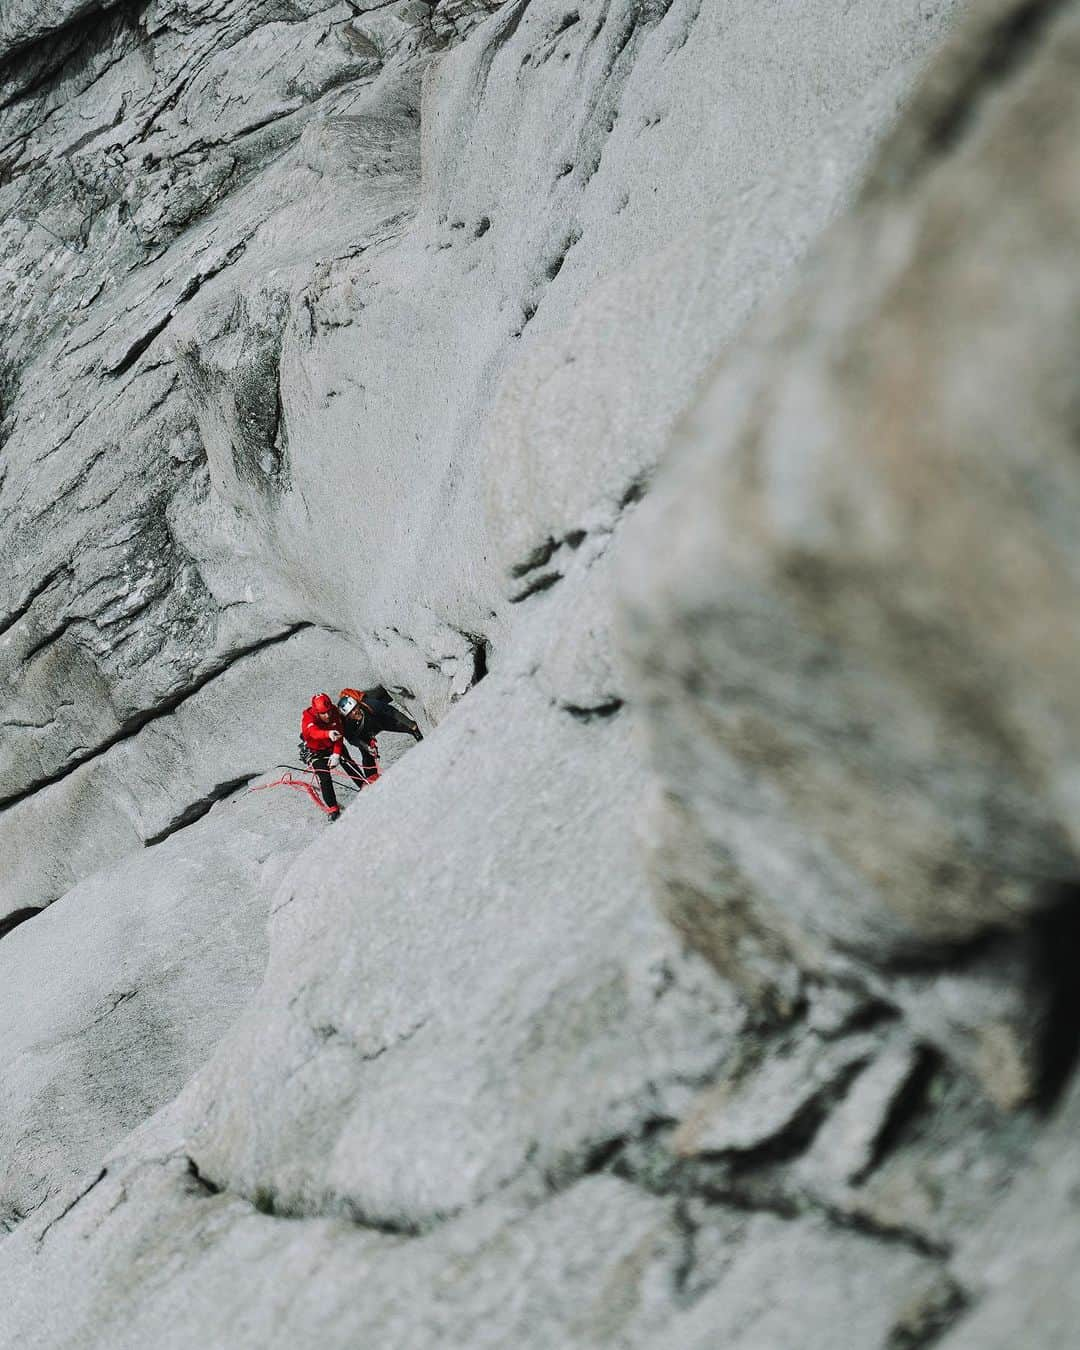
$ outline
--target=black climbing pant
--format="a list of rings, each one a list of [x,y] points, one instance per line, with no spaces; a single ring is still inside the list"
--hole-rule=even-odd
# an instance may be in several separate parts
[[[329,767],[329,754],[316,754],[310,763],[317,776],[324,802],[331,810],[336,811],[338,807],[332,776]],[[359,789],[365,785],[364,773],[343,744],[339,743],[340,764]]]

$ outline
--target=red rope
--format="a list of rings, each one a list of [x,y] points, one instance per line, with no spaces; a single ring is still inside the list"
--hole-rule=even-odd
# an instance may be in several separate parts
[[[248,791],[260,791],[275,787],[286,786],[299,789],[306,792],[316,806],[326,814],[335,814],[335,811],[324,803],[316,789],[318,778],[316,770],[309,770],[310,781],[302,781],[294,778],[288,769],[277,781],[251,788]],[[341,770],[328,768],[325,772],[347,785],[360,790],[352,776]],[[364,772],[364,787],[373,783],[380,777],[377,765],[374,774],[370,775]]]
[[[270,783],[250,788],[249,791],[260,791],[275,787],[286,786],[299,789],[306,792],[316,806],[326,814],[334,813],[321,799],[315,789],[314,783],[295,780],[287,770],[281,778]]]

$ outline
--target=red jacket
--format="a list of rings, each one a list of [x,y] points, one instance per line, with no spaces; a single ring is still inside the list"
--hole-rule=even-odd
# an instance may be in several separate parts
[[[342,749],[342,740],[333,741],[330,736],[331,731],[343,732],[343,718],[336,708],[332,709],[327,722],[321,722],[313,708],[309,706],[303,711],[301,725],[301,737],[306,746],[316,754],[333,753]]]

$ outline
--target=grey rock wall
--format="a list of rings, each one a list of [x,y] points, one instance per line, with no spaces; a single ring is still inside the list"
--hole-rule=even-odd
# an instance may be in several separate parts
[[[629,554],[627,627],[664,781],[653,812],[655,858],[672,914],[696,943],[766,1001],[792,997],[795,973],[842,972],[896,1000],[945,1051],[961,1056],[1005,1105],[1038,1092],[1051,985],[1044,950],[1076,930],[1077,635],[1071,602],[1079,562],[1068,521],[1079,490],[1068,405],[1073,301],[1065,280],[1050,301],[1016,284],[1018,275],[1066,276],[1075,236],[1071,38],[1076,16],[1047,7],[997,7],[946,61],[880,159],[852,217],[836,230],[791,304],[755,327],[712,380],[682,431],[673,471],[648,507],[652,537]]]
[[[961,25],[949,0],[751,5],[744,0],[352,0],[336,5],[150,0],[147,4],[10,6],[0,21],[0,568],[0,1143],[0,1342],[30,1347],[661,1346],[873,1347],[1067,1342],[1077,1012],[1068,979],[1076,844],[1071,402],[1075,4],[987,0]],[[316,689],[387,682],[427,732],[330,829],[300,794],[268,786],[293,755],[299,711]]]

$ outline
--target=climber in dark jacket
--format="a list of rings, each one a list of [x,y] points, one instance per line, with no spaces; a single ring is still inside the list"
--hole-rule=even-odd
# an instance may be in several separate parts
[[[342,716],[327,693],[314,695],[309,707],[302,713],[301,740],[311,754],[311,765],[317,776],[331,822],[336,821],[340,814],[330,770],[340,764],[359,789],[368,781],[365,773],[353,758],[344,744],[345,728]]]
[[[369,782],[378,776],[378,749],[375,737],[384,732],[398,732],[413,736],[416,741],[424,739],[417,723],[394,705],[385,687],[378,686],[365,692],[352,688],[342,689],[336,706],[343,719],[343,728],[345,740],[360,751],[363,768]]]

